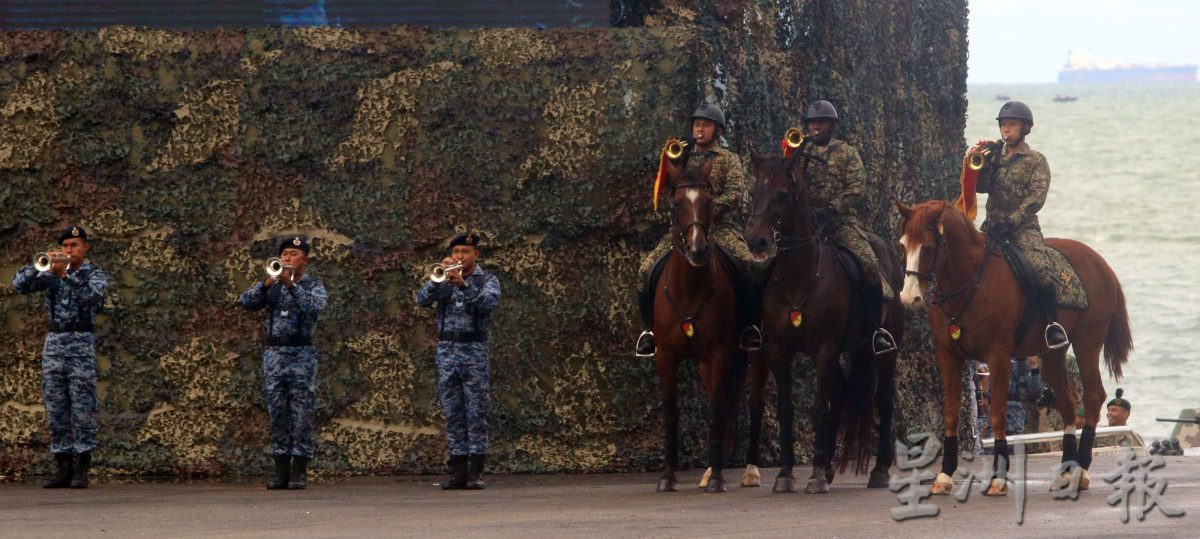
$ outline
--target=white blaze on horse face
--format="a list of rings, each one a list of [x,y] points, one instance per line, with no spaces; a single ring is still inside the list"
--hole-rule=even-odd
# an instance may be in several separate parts
[[[907,306],[914,306],[921,298],[921,293],[919,280],[917,276],[911,273],[906,273],[904,280],[904,285],[900,295],[901,302]],[[909,236],[906,234],[901,237],[900,242],[904,251],[906,262],[906,272],[915,272],[919,271],[920,263],[920,254],[921,250],[919,246],[915,249],[910,248],[909,243]]]
[[[698,201],[700,194],[699,188],[689,188],[685,190],[685,196],[690,203],[691,215],[693,223],[700,221]],[[690,247],[694,250],[699,243],[700,239],[700,227],[691,227],[689,234]]]

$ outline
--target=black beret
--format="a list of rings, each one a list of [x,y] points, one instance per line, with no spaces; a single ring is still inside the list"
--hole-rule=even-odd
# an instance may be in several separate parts
[[[1122,398],[1123,392],[1123,388],[1118,388],[1116,391],[1116,397],[1107,403],[1106,408],[1115,405],[1120,407],[1124,409],[1128,412],[1131,411],[1131,405],[1130,401]]]
[[[478,248],[480,237],[478,234],[472,233],[465,233],[454,237],[450,242],[449,247],[452,248],[459,245],[464,245]]]
[[[79,238],[87,241],[87,235],[86,230],[78,226],[74,225],[65,229],[58,237],[59,244],[61,244],[68,239],[73,238]]]
[[[309,255],[310,248],[309,239],[304,236],[291,236],[283,239],[279,242],[278,254],[282,254],[283,251],[288,248],[293,248],[300,249],[305,255]]]

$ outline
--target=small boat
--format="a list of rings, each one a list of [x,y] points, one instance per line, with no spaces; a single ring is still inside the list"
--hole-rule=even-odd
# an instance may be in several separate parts
[[[993,99],[1000,101],[1008,101],[1012,99],[1009,95],[1001,94],[995,94]]]
[[[1053,101],[1058,102],[1072,102],[1076,101],[1079,97],[1072,95],[1056,94],[1053,99]]]

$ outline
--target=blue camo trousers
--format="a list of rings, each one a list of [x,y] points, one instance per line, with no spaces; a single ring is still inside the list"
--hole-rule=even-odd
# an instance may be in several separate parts
[[[453,457],[487,453],[488,437],[487,415],[490,409],[489,359],[490,352],[487,343],[458,343],[441,341],[437,348],[438,389],[446,424],[446,432],[449,452]]]
[[[93,451],[96,446],[98,403],[96,395],[97,377],[95,355],[63,355],[47,353],[42,358],[44,404],[48,419],[52,453],[80,454]]]
[[[270,453],[274,456],[290,456],[311,458],[313,454],[313,424],[317,362],[316,351],[312,346],[297,347],[267,347],[264,353],[264,378],[268,413],[270,418]]]

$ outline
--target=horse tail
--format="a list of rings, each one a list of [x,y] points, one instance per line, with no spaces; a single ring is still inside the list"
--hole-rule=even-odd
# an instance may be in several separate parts
[[[1123,377],[1122,365],[1128,361],[1129,354],[1133,349],[1133,344],[1125,297],[1121,286],[1114,273],[1113,280],[1116,289],[1117,299],[1115,308],[1109,323],[1108,330],[1104,341],[1103,352],[1106,364],[1110,374],[1115,380],[1119,380]]]
[[[844,395],[843,410],[841,421],[841,448],[837,463],[839,473],[844,473],[852,460],[854,473],[862,475],[867,472],[872,450],[872,435],[875,430],[874,409],[875,384],[876,373],[874,357],[869,340],[864,344],[854,347],[850,354],[849,379]]]

